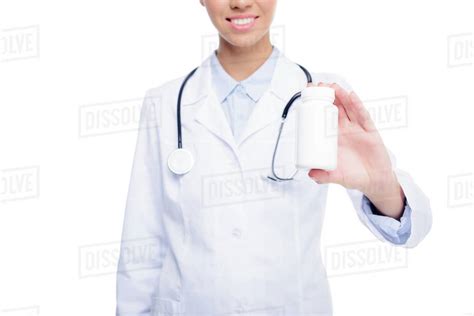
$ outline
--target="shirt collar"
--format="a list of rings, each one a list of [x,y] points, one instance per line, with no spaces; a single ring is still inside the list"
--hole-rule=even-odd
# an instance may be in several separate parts
[[[245,91],[254,102],[257,102],[261,97],[270,84],[272,79],[273,75],[279,55],[279,51],[277,47],[273,46],[272,54],[270,56],[255,72],[243,81],[237,81],[228,74],[222,66],[216,55],[217,51],[212,54],[210,62],[211,62],[212,79],[218,100],[222,103],[233,91],[238,84],[242,85]]]

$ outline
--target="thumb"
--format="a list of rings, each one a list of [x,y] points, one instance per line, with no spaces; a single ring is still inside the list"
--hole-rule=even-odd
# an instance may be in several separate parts
[[[308,176],[313,179],[313,180],[319,184],[323,184],[330,183],[332,179],[331,178],[331,172],[320,169],[312,169],[308,172]]]

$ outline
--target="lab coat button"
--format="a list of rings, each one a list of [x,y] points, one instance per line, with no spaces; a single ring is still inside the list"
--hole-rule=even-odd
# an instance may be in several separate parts
[[[239,302],[236,307],[235,310],[235,312],[239,313],[243,313],[244,312],[244,308],[240,302]]]
[[[239,238],[241,237],[241,230],[237,228],[233,229],[232,233],[234,237]]]
[[[238,313],[242,313],[244,312],[246,307],[247,307],[247,302],[245,298],[243,298],[238,300],[237,299],[236,307],[235,311]]]

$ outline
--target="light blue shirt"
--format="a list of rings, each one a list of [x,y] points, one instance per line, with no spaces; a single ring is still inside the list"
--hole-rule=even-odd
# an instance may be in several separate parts
[[[264,93],[270,86],[279,53],[277,48],[273,47],[272,54],[261,67],[254,72],[251,76],[244,80],[239,82],[230,76],[224,69],[220,63],[215,52],[212,56],[211,63],[213,85],[218,99],[222,106],[226,117],[236,140],[239,140],[241,134],[256,104]]]
[[[277,48],[273,45],[273,50],[271,55],[259,69],[246,79],[240,82],[231,77],[224,69],[217,58],[216,53],[212,54],[211,61],[212,82],[218,99],[221,104],[226,117],[236,140],[239,140],[241,134],[257,102],[264,93],[270,86],[279,53]],[[404,244],[410,236],[411,232],[411,209],[405,198],[403,215],[399,221],[393,218],[383,215],[371,202],[364,194],[362,201],[362,209],[380,233],[388,240],[395,244]]]

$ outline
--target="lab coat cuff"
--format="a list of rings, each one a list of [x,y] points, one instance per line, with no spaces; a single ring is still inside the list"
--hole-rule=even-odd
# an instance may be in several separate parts
[[[386,239],[394,244],[400,245],[401,244],[405,244],[411,233],[411,208],[405,197],[404,202],[404,208],[402,217],[398,220],[384,215],[374,205],[367,196],[363,195],[361,208],[372,224],[384,237]]]

